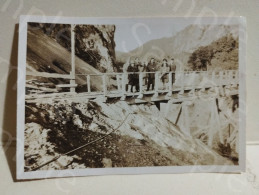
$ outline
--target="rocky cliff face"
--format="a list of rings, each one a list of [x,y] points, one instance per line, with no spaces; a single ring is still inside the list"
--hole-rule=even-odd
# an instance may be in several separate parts
[[[113,72],[113,67],[115,60],[115,43],[114,41],[115,25],[75,25],[75,52],[78,57],[98,70],[102,72]],[[67,24],[62,24],[30,23],[31,30],[40,28],[46,35],[56,40],[59,44],[65,48],[70,51],[71,49],[71,25]]]
[[[76,39],[76,55],[77,55],[102,72],[113,72],[113,65],[115,61],[115,50],[114,52],[115,44],[114,40],[115,26],[113,25],[78,25],[75,27]]]

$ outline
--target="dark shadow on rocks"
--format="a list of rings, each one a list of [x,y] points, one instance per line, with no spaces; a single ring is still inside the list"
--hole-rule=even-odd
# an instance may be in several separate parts
[[[14,29],[14,33],[12,45],[12,49],[9,61],[9,69],[6,82],[6,92],[4,110],[2,133],[2,140],[4,144],[4,147],[3,147],[10,171],[12,175],[13,181],[16,181],[16,131],[17,109],[16,105],[17,99],[17,67],[18,61],[17,63],[18,55],[18,24],[16,24]]]

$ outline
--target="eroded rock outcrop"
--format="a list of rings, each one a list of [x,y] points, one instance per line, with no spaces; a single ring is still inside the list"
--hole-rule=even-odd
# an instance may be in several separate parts
[[[115,46],[114,37],[115,29],[115,25],[78,25],[75,27],[76,39],[76,55],[77,55],[88,63],[102,72],[113,72],[113,65],[115,62]]]

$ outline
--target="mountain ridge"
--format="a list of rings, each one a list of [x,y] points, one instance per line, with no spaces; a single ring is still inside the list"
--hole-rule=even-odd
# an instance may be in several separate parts
[[[190,25],[185,28],[174,35],[175,36],[161,38],[157,39],[151,40],[139,47],[129,52],[125,53],[116,50],[116,55],[117,61],[125,63],[130,57],[137,56],[141,58],[142,60],[146,61],[153,57],[160,60],[164,58],[174,57],[179,64],[186,66],[190,55],[197,49],[202,46],[208,45],[224,36],[232,34],[235,39],[238,35],[238,25],[225,25]]]

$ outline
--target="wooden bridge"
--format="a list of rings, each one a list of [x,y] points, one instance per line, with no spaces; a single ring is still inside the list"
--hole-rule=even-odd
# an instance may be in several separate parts
[[[76,75],[85,78],[87,88],[85,92],[75,93],[77,85],[74,80],[75,76],[47,73],[48,74],[41,73],[27,72],[27,75],[39,77],[70,79],[70,84],[57,85],[56,89],[49,91],[52,93],[40,94],[32,94],[26,95],[26,102],[34,102],[40,99],[47,99],[52,98],[56,99],[63,98],[79,98],[94,99],[99,98],[104,102],[111,98],[115,98],[127,101],[131,104],[138,103],[143,103],[153,101],[164,101],[171,100],[176,102],[180,102],[203,96],[204,97],[232,95],[238,94],[238,70],[227,70],[223,71],[214,71],[210,72],[206,71],[165,72],[145,72],[123,73],[111,73],[89,74],[78,74]],[[128,83],[128,77],[131,73],[138,77],[137,83],[139,84],[139,89],[137,92],[135,87],[133,87],[133,92],[129,91],[131,87]],[[154,89],[150,91],[147,90],[147,85],[146,80],[148,74],[155,74],[154,85]],[[93,86],[97,80],[101,80],[101,85],[98,89]],[[168,78],[166,83],[162,84],[161,77],[166,74]],[[58,91],[63,88],[70,88],[70,92],[60,92]]]
[[[70,74],[62,74],[26,71],[26,76],[48,78],[53,78],[63,80],[69,80],[69,84],[67,83],[56,85],[56,88],[48,88],[42,83],[38,83],[42,86],[39,87],[26,83],[26,89],[30,89],[31,93],[33,90],[35,93],[26,94],[26,102],[35,102],[48,99],[80,98],[93,99],[99,98],[103,101],[113,98],[116,98],[127,101],[130,103],[141,103],[153,101],[164,101],[169,100],[178,102],[203,96],[223,96],[227,94],[238,94],[238,70],[212,71],[196,71],[174,72],[145,72],[123,73],[108,73],[86,74],[76,74],[75,63],[75,34],[74,30],[75,24],[71,24],[71,70]],[[127,90],[128,82],[128,77],[130,74],[134,74],[138,76],[139,91],[135,91],[131,92]],[[76,93],[76,89],[78,85],[75,79],[80,77],[85,79],[87,88],[84,92]],[[155,74],[154,90],[150,91],[147,91],[147,87],[146,78],[147,74]],[[163,88],[161,82],[161,77],[167,73],[168,81]],[[69,88],[70,92],[63,93],[59,91],[63,88]],[[38,94],[39,90],[41,90],[43,94]]]
[[[229,121],[224,123],[220,122],[220,119],[216,101],[216,97],[225,96],[238,95],[238,90],[239,86],[238,81],[238,70],[228,70],[226,71],[218,71],[209,72],[205,71],[169,72],[165,73],[159,72],[146,72],[124,73],[81,74],[77,76],[84,76],[87,85],[87,89],[85,92],[77,93],[75,91],[76,83],[55,86],[59,88],[65,87],[70,88],[70,92],[59,92],[48,91],[52,93],[40,94],[32,94],[26,95],[26,103],[41,103],[48,102],[53,100],[57,101],[66,99],[77,102],[77,98],[81,102],[87,101],[91,99],[98,99],[103,102],[109,102],[114,100],[125,101],[129,104],[155,103],[159,110],[164,114],[165,118],[177,126],[188,136],[193,136],[200,135],[204,131],[205,141],[211,148],[213,144],[213,139],[216,134],[219,134],[220,143],[224,145],[224,139],[223,134],[227,127],[229,132],[229,136],[226,141],[238,151],[238,143],[235,146],[238,129],[233,126],[232,129]],[[210,103],[211,112],[209,121],[211,125],[202,128],[195,132],[191,132],[188,105],[197,98],[202,98]],[[128,83],[128,76],[131,74],[138,75],[139,91],[135,89],[131,92],[125,89]],[[145,77],[150,73],[155,74],[154,90],[147,91],[147,86],[145,83]],[[47,73],[46,77],[51,78],[73,79],[75,77]],[[173,104],[181,104],[174,114],[171,114],[170,107],[168,107]],[[168,81],[163,89],[161,76],[168,73]],[[101,79],[102,83],[99,89],[93,88],[94,83],[96,82],[97,78]],[[33,74],[32,72],[26,75],[38,77],[43,77],[42,73]],[[173,82],[173,78],[175,75],[175,82]],[[170,100],[170,104],[166,103]]]

